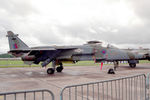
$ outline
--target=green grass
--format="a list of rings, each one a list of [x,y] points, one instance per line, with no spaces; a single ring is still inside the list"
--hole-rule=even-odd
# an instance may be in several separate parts
[[[24,62],[20,60],[10,61],[12,60],[8,61],[10,60],[0,60],[0,68],[11,67],[41,67],[41,64],[37,65],[34,64],[30,65],[24,64]],[[65,63],[64,62],[64,66],[98,66],[101,64],[99,63],[94,63],[94,61],[80,61],[75,64]],[[145,60],[141,60],[140,63],[150,63],[150,61]],[[50,64],[47,66],[51,66],[51,62]],[[105,64],[103,65],[107,65],[109,64]]]
[[[23,61],[19,60],[14,61],[2,60],[1,62],[0,60],[0,65],[12,65],[19,64],[17,65],[21,64],[19,65],[24,64]]]
[[[24,64],[24,62],[20,60],[13,61],[1,60],[0,61],[0,68],[5,67],[41,67],[41,64],[37,65],[34,64],[30,65]],[[64,66],[90,66],[99,65],[97,62],[95,65],[94,61],[80,61],[75,64],[71,63],[64,63]],[[47,66],[51,66],[51,62],[50,64]]]
[[[94,61],[80,61],[74,64],[68,64],[70,63],[66,64],[68,63],[64,64],[64,66],[92,66],[101,65],[98,63],[94,63]]]
[[[0,60],[0,68],[9,67],[40,67],[40,65],[36,65],[34,64],[30,66],[31,65],[24,64],[24,62],[20,60],[10,61],[12,60],[8,61],[10,60]]]
[[[150,61],[146,60],[140,60],[139,63],[150,63]]]

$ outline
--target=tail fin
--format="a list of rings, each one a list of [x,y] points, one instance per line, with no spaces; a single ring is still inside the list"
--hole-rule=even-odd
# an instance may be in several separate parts
[[[10,50],[16,50],[29,49],[29,48],[22,40],[18,38],[18,34],[15,34],[11,31],[7,31],[7,35],[6,35],[8,38]]]

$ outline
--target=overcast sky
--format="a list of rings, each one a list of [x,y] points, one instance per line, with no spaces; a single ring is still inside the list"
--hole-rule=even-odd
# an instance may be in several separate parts
[[[6,32],[10,30],[18,34],[21,39],[28,45],[32,47],[34,46],[57,45],[76,45],[83,44],[87,41],[92,40],[98,40],[107,42],[116,45],[121,48],[132,48],[145,47],[150,48],[150,0],[0,0],[0,53],[6,53],[9,49],[8,45],[8,41],[6,37]]]

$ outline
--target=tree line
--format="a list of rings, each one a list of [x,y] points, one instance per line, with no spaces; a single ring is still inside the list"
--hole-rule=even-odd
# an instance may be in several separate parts
[[[6,53],[4,54],[0,54],[0,58],[13,58],[15,57],[10,54]]]

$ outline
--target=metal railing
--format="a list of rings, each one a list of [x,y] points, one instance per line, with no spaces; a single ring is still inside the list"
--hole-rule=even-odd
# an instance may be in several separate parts
[[[104,81],[94,82],[83,84],[73,85],[64,87],[62,90],[60,94],[60,100],[149,100],[150,86],[150,74],[148,74],[146,78],[145,74],[139,74],[141,75],[137,75],[126,77],[114,79]],[[18,91],[10,92],[0,93],[0,100],[54,100],[54,94],[49,90],[43,89],[41,90],[34,90]]]
[[[0,93],[0,100],[54,100],[54,94],[49,90],[44,89],[42,90],[32,90],[20,91],[8,92],[4,93]]]
[[[146,100],[150,100],[150,73],[148,73],[146,79],[147,77],[146,82],[146,91],[147,89],[146,97],[147,95]]]
[[[75,85],[67,86],[63,88],[60,94],[60,100],[145,100],[146,98],[146,76],[143,74],[139,75],[136,75],[128,77],[121,78],[109,80],[97,82],[93,82],[84,84]]]

